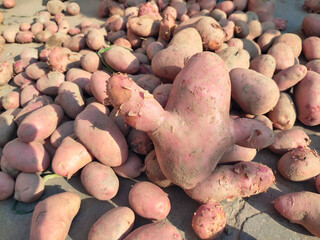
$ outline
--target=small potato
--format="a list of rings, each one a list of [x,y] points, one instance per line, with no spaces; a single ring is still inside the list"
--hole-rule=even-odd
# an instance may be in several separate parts
[[[241,10],[237,10],[228,16],[228,20],[232,21],[236,21],[240,20],[246,22],[248,22],[248,16]]]
[[[272,121],[273,125],[274,128],[282,130],[287,130],[293,127],[296,120],[296,111],[294,103],[290,95],[286,93],[282,92],[281,91],[280,96],[278,102],[271,111],[268,112],[268,118]]]
[[[282,42],[281,42],[274,45],[274,43],[272,46],[268,51],[267,53],[271,55],[275,58],[276,62],[276,71],[283,70],[294,65],[295,63],[295,59],[294,52],[293,54],[291,47],[286,44]]]
[[[144,162],[145,164],[145,169],[144,171],[149,180],[160,187],[164,187],[162,188],[168,187],[173,185],[171,181],[165,177],[163,173],[160,168],[159,164],[156,157],[155,150],[152,150],[152,151],[148,153],[146,157]]]
[[[20,105],[23,107],[25,107],[29,102],[38,97],[41,95],[42,95],[37,89],[35,84],[33,83],[25,85],[24,85],[20,88],[22,89],[20,93]]]
[[[246,38],[250,33],[250,29],[247,23],[243,21],[239,20],[235,21],[235,26],[234,30],[236,37],[241,38]]]
[[[136,178],[141,175],[144,165],[139,155],[136,154],[132,152],[129,152],[127,161],[122,165],[118,167],[114,167],[113,169],[117,175],[118,175],[124,178],[132,178],[130,179]]]
[[[234,4],[236,5],[236,9],[239,10],[243,11],[247,6],[247,4],[248,0],[233,0]]]
[[[260,121],[262,123],[270,129],[273,130],[273,126],[271,121],[267,116],[263,115],[258,115],[253,118],[254,119]]]
[[[213,202],[203,204],[195,211],[193,216],[192,219],[192,228],[196,234],[196,235],[202,239],[214,239],[220,235],[224,229],[226,225],[226,217],[222,207],[218,202],[213,201]]]
[[[52,71],[45,75],[41,77],[41,78],[37,80],[36,84],[36,88],[43,94],[50,95],[57,95],[60,85],[65,81],[65,77],[63,73],[56,71]]]
[[[32,24],[31,28],[31,32],[32,32],[34,36],[38,34],[39,32],[43,31],[44,27],[45,26],[41,23],[39,22],[35,22],[37,23]]]
[[[170,201],[166,193],[160,188],[154,184],[146,181],[142,181],[134,184],[129,193],[129,203],[130,207],[134,210],[134,212],[143,217],[147,219],[154,220],[160,220],[165,218],[169,213],[171,208]]]
[[[294,90],[294,99],[297,109],[297,116],[299,120],[304,124],[308,126],[314,126],[320,124],[320,113],[319,109],[320,103],[320,74],[312,71],[307,71],[306,75],[296,86]]]
[[[312,150],[308,148],[296,148],[288,152],[283,155],[278,162],[278,169],[281,175],[285,178],[292,181],[305,181],[315,177],[320,174],[320,158],[316,151],[317,150]]]
[[[305,77],[307,73],[307,69],[304,65],[296,64],[281,71],[274,75],[273,79],[276,83],[278,86],[280,91],[284,91],[294,86],[299,82]]]
[[[86,40],[85,35],[86,34],[80,33],[73,36],[65,42],[64,42],[63,46],[70,49],[70,50],[74,52],[78,52],[86,47]]]
[[[132,33],[140,37],[153,37],[157,36],[158,32],[159,32],[160,22],[152,17],[148,15],[141,15],[143,16],[129,18],[127,24],[127,28],[131,29]]]
[[[90,89],[93,95],[96,99],[96,100],[102,104],[107,106],[111,104],[110,103],[106,90],[106,85],[110,77],[111,76],[107,73],[99,70],[100,71],[95,71],[92,75],[89,83],[90,85]]]
[[[43,76],[47,74],[48,74],[49,70],[47,63],[43,62],[39,61],[41,62],[36,62],[31,64],[27,67],[25,71],[28,77],[34,80],[37,80]]]
[[[56,151],[51,164],[52,169],[55,173],[60,175],[69,179],[79,170],[92,161],[93,157],[83,145],[67,135],[62,141]]]
[[[46,7],[47,10],[50,14],[55,15],[62,12],[64,9],[65,11],[65,7],[62,1],[58,0],[51,0],[47,2]]]
[[[292,33],[285,33],[279,36],[274,39],[274,43],[272,44],[278,44],[276,43],[282,42],[286,44],[291,47],[291,48],[293,52],[295,57],[299,57],[302,50],[302,41],[300,37],[296,34]]]
[[[117,193],[119,188],[119,182],[118,178],[114,172],[111,167],[102,164],[98,162],[91,162],[84,167],[81,173],[81,182],[82,184],[89,194],[93,196],[99,200],[104,201],[112,199]]]
[[[15,38],[16,42],[19,43],[23,43],[21,44],[27,43],[31,43],[33,41],[34,37],[33,33],[30,31],[20,31],[22,32],[18,32]]]
[[[14,199],[23,202],[27,202],[27,203],[36,201],[38,199],[42,196],[44,192],[45,186],[44,180],[38,174],[34,173],[29,173],[21,172],[16,178],[14,194]]]
[[[5,84],[9,82],[13,76],[13,68],[12,64],[9,63],[5,61],[4,62],[0,62],[0,86]]]
[[[140,74],[138,75],[133,75],[132,78],[137,85],[138,85],[142,88],[152,93],[155,88],[161,84],[161,79],[153,74]]]
[[[170,92],[172,88],[172,84],[161,84],[154,89],[152,95],[153,93],[154,98],[158,101],[163,108],[165,108],[166,105],[170,94]]]
[[[92,73],[86,71],[79,68],[71,68],[71,69],[67,71],[66,76],[66,81],[72,82],[78,85],[82,90],[82,92],[85,88],[85,85],[89,83],[92,75]]]
[[[320,19],[320,15],[315,13],[311,13],[307,15],[306,15],[303,20],[302,23],[302,30],[306,37],[314,36],[319,37],[320,37],[320,27],[319,23]]]
[[[134,128],[132,128],[127,136],[127,142],[130,149],[137,154],[146,155],[155,147],[153,147],[153,143],[152,141],[146,132],[141,131]]]
[[[59,105],[53,104],[49,104],[37,109],[26,116],[21,123],[18,128],[17,133],[19,139],[24,142],[29,142],[43,140],[51,135],[57,127],[61,121],[64,114],[63,109]]]
[[[9,93],[1,99],[2,106],[5,110],[14,109],[18,108],[20,106],[20,102],[19,97],[20,99],[20,93],[16,91],[13,91]]]
[[[249,148],[243,147],[235,144],[230,147],[227,150],[222,156],[220,160],[219,159],[219,164],[228,163],[232,163],[242,161],[242,162],[247,161],[252,161],[256,155],[257,154],[257,150],[254,148]]]
[[[270,78],[272,78],[275,71],[276,65],[276,61],[274,57],[268,54],[263,54],[261,55],[260,55],[251,60],[250,65],[250,69],[254,70]]]
[[[17,138],[7,143],[3,149],[3,156],[9,163],[12,167],[20,171],[33,173],[38,172],[42,172],[48,167],[50,163],[50,159],[49,155],[45,150],[42,144],[38,142],[34,142],[24,143]]]
[[[311,37],[306,38],[303,42],[303,52],[305,57],[307,61],[315,60],[320,58],[320,37],[311,36],[313,37]]]
[[[79,7],[78,3],[74,2],[72,2],[68,4],[66,8],[66,11],[69,15],[74,16],[79,14],[80,12],[80,5]]]
[[[276,132],[274,139],[274,142],[268,147],[270,151],[274,152],[274,153],[282,155],[296,148],[307,148],[311,141],[309,137],[302,129],[292,128],[292,129],[281,131]]]
[[[257,42],[260,47],[262,52],[265,53],[267,52],[273,43],[273,42],[276,37],[281,35],[281,32],[279,30],[271,29],[263,32],[261,36],[258,38]]]
[[[35,38],[35,42],[42,43],[48,42],[46,41],[53,35],[52,32],[51,32],[48,30],[43,30],[39,32],[35,35],[34,40]]]
[[[9,162],[8,162],[4,156],[2,156],[0,160],[0,163],[1,171],[7,173],[9,175],[14,179],[15,179],[20,172],[20,171],[12,167]]]
[[[95,222],[91,228],[88,236],[88,240],[105,240],[105,236],[108,236],[109,239],[123,239],[132,230],[135,218],[134,212],[130,208],[126,207],[115,207],[104,214]]]
[[[92,52],[87,54],[86,54],[82,57],[81,58],[80,62],[83,69],[88,72],[93,73],[99,69],[101,65],[100,59],[98,55],[94,52]]]
[[[90,29],[87,34],[85,40],[86,38],[86,43],[89,48],[96,51],[97,50],[101,49],[105,43],[103,32],[97,29]]]
[[[217,53],[224,61],[226,65],[228,70],[230,71],[235,68],[241,68],[248,69],[250,65],[250,57],[249,53],[245,50],[241,49],[237,49],[236,47],[226,47],[228,48],[222,50]]]
[[[74,121],[72,120],[70,121],[66,121],[64,122],[60,125],[57,128],[52,134],[50,137],[50,142],[54,148],[58,148],[65,137],[74,135]]]
[[[320,216],[318,210],[320,207],[320,194],[304,191],[300,192],[297,192],[285,194],[277,198],[274,202],[274,206],[277,211],[284,217],[290,221],[290,222],[302,225],[304,227],[315,236],[320,237]]]
[[[14,187],[15,183],[12,177],[6,173],[0,171],[0,200],[4,200],[10,197],[14,192]]]
[[[320,59],[318,59],[310,61],[305,65],[307,69],[318,73],[320,74]]]
[[[250,32],[246,37],[247,39],[252,40],[256,39],[258,37],[262,34],[262,30],[263,30],[260,22],[258,21],[260,20],[253,20],[248,23],[249,30],[250,28]]]
[[[9,9],[15,7],[15,0],[3,0],[2,3],[5,8]]]
[[[81,202],[81,198],[77,194],[69,192],[64,192],[62,193],[55,194],[39,202],[36,206],[33,213],[31,222],[30,233],[30,239],[49,240],[65,239],[67,236],[73,219],[79,211]]]
[[[114,45],[130,49],[132,49],[132,47],[130,41],[125,38],[119,38],[114,41]]]
[[[8,25],[10,26],[6,27],[5,31],[3,31],[3,34],[2,34],[7,43],[13,43],[15,42],[15,38],[17,34],[20,30],[19,31],[19,26],[18,24],[14,24],[12,25]]]
[[[215,20],[219,22],[219,21],[223,19],[227,19],[227,16],[225,12],[219,9],[214,9],[210,12],[210,16],[215,19]]]
[[[228,15],[229,15],[235,10],[236,6],[234,2],[232,1],[222,1],[224,2],[220,2],[217,4],[216,5],[215,9],[219,9],[226,13]]]
[[[246,39],[241,39],[243,43],[243,49],[248,51],[249,55],[250,55],[250,59],[252,59],[258,56],[259,55],[261,55],[261,50],[259,45],[254,41]]]
[[[11,109],[0,113],[0,127],[1,131],[0,138],[0,146],[2,147],[6,145],[9,141],[16,137],[16,133],[17,127],[14,121],[14,119],[20,111],[22,109]]]

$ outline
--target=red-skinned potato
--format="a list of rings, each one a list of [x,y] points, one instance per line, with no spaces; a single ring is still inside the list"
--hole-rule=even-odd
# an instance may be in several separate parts
[[[34,173],[29,173],[21,172],[17,177],[15,183],[14,199],[15,199],[22,202],[33,202],[40,198],[42,196],[45,187],[43,178],[41,178],[38,174]]]
[[[56,71],[51,71],[46,75],[37,80],[36,85],[37,89],[43,94],[50,95],[57,95],[60,85],[65,81],[65,77],[63,73]]]
[[[70,121],[66,121],[59,125],[55,131],[54,131],[50,137],[50,141],[52,145],[54,148],[58,148],[65,137],[74,135],[74,121],[72,120]]]
[[[90,82],[90,79],[92,75],[92,73],[91,73],[79,68],[71,68],[71,69],[67,71],[66,76],[66,81],[68,81],[72,82],[76,84],[83,90],[85,89],[86,84]]]
[[[94,52],[89,52],[91,53],[85,54],[82,58],[81,56],[81,61],[80,59],[81,66],[85,71],[93,73],[99,69],[101,64],[99,56]]]
[[[17,138],[7,143],[3,149],[3,156],[9,163],[12,167],[18,170],[25,172],[42,172],[48,167],[50,163],[50,159],[49,155],[45,150],[42,144],[38,142],[32,142],[26,143],[22,142]]]
[[[14,180],[20,172],[20,171],[12,167],[9,162],[8,162],[4,156],[2,156],[0,160],[0,164],[1,170],[2,171],[6,173],[12,177]]]
[[[127,139],[128,147],[134,152],[141,155],[147,155],[153,148],[153,143],[147,133],[138,130],[132,127],[126,138]]]
[[[269,29],[262,33],[262,35],[258,38],[257,42],[260,47],[262,52],[264,53],[268,51],[271,46],[273,42],[276,37],[281,35],[281,32],[279,30],[273,29]]]
[[[36,206],[33,213],[31,222],[30,235],[30,239],[49,240],[65,239],[67,236],[73,219],[78,212],[80,207],[81,201],[80,197],[77,194],[69,192],[65,192],[61,193],[55,194],[39,202]]]
[[[165,108],[166,105],[169,97],[170,92],[172,88],[172,84],[168,84],[170,83],[166,84],[162,84],[158,86],[154,89],[152,95],[153,93],[154,98],[158,101],[163,108]]]
[[[118,114],[117,110],[115,108],[110,112],[109,116],[115,123],[118,127],[119,129],[125,137],[127,136],[131,129],[131,126],[127,124],[122,116]]]
[[[251,60],[250,65],[250,69],[254,70],[270,78],[272,78],[274,74],[276,66],[276,61],[274,57],[268,54],[263,54],[261,55],[260,55]]]
[[[290,88],[295,85],[304,78],[307,73],[307,67],[303,65],[299,64],[297,64],[283,70],[279,72],[273,76],[273,80],[275,81],[278,86],[280,91],[284,91]]]
[[[0,200],[4,200],[10,197],[14,192],[14,187],[15,183],[12,177],[6,173],[1,171],[0,172]]]
[[[267,148],[271,151],[277,154],[283,155],[283,154],[296,148],[307,148],[311,141],[309,137],[302,129],[292,128],[292,129],[281,131],[276,132],[275,135],[274,142]]]
[[[306,69],[319,73],[320,75],[320,59],[316,59],[316,60],[309,61],[305,66],[308,68]]]
[[[80,12],[80,7],[76,2],[72,2],[68,4],[66,8],[67,13],[72,16],[78,15]]]
[[[105,43],[104,36],[102,31],[98,29],[90,29],[87,34],[85,40],[86,38],[86,43],[88,47],[89,48],[96,51],[103,47]]]
[[[140,181],[142,182],[135,183],[131,189],[129,193],[129,204],[132,209],[139,215],[144,218],[152,220],[160,220],[166,218],[170,211],[171,207],[170,201],[166,193],[160,188],[154,184],[146,181]]]
[[[107,86],[108,95],[113,105],[125,119],[127,123],[137,129],[148,133],[154,144],[160,167],[166,177],[176,184],[185,189],[193,188],[211,174],[223,154],[232,144],[236,143],[242,146],[257,148],[262,148],[271,144],[273,140],[273,132],[258,121],[244,118],[230,119],[229,115],[231,87],[228,72],[222,59],[212,52],[203,52],[194,55],[188,61],[173,83],[168,102],[164,110],[152,95],[139,87],[125,75],[118,74],[111,77]],[[194,131],[191,126],[195,123],[205,126],[202,131]],[[226,130],[225,134],[219,135],[216,130],[221,128]],[[208,144],[205,149],[197,144],[204,141]],[[189,146],[188,151],[184,147],[187,142]],[[176,115],[176,111],[184,116]],[[222,87],[217,91],[217,85]],[[203,86],[205,91],[199,91]],[[183,162],[177,159],[186,159]],[[211,116],[215,116],[213,122]],[[185,120],[188,124],[182,124]],[[212,128],[206,125],[216,126]],[[205,112],[206,117],[202,118]],[[188,132],[188,134],[178,134]],[[220,142],[218,147],[216,142]]]
[[[273,16],[275,4],[275,0],[270,0],[266,1],[264,0],[248,0],[248,10],[251,11],[255,12],[259,17],[259,20],[262,22],[267,21],[271,21],[273,20]]]
[[[22,121],[18,128],[17,133],[19,139],[24,142],[29,142],[43,140],[51,135],[60,123],[64,114],[63,109],[59,105],[53,104],[48,104],[28,114]]]
[[[278,44],[276,43],[282,42],[286,44],[291,48],[293,52],[295,57],[299,57],[301,53],[302,49],[302,41],[300,37],[296,34],[292,33],[285,33],[275,38],[273,44]]]
[[[303,42],[303,52],[305,57],[307,61],[315,60],[320,58],[320,37],[311,36],[311,37],[306,38]]]
[[[318,193],[320,193],[320,175],[318,175],[315,180],[316,190],[317,188]]]
[[[108,211],[104,214],[95,222],[91,228],[88,236],[88,240],[104,240],[106,235],[111,239],[123,239],[132,230],[135,217],[134,212],[130,208],[126,207],[117,207]]]
[[[12,64],[9,63],[5,61],[0,63],[0,86],[5,84],[9,82],[13,76],[13,68]]]
[[[23,108],[30,102],[34,99],[37,98],[42,95],[38,90],[36,87],[36,84],[33,82],[29,83],[31,84],[27,83],[20,87],[21,90],[20,95],[20,104]]]
[[[14,120],[17,115],[21,110],[21,109],[17,108],[19,109],[13,109],[7,110],[1,113],[0,116],[0,127],[1,131],[0,138],[0,146],[5,146],[7,142],[8,142],[14,138],[16,137],[16,133],[17,127],[14,121]]]
[[[139,227],[127,235],[123,240],[141,240],[145,239],[162,240],[172,240],[170,239],[178,240],[182,240],[182,238],[177,228],[167,221],[163,220],[161,221],[155,221],[157,222],[147,224],[140,227]]]
[[[256,155],[257,154],[257,150],[253,148],[248,148],[240,146],[235,144],[236,145],[231,146],[223,155],[219,161],[219,164],[228,163],[232,163],[242,161],[252,161]]]
[[[124,178],[132,178],[130,179],[136,178],[141,175],[142,171],[143,171],[144,165],[140,156],[132,152],[129,152],[127,161],[125,163],[118,167],[114,167],[113,169],[117,175],[118,175]]]
[[[296,148],[286,153],[282,156],[278,162],[278,169],[281,175],[285,178],[292,181],[305,181],[315,177],[320,174],[320,158],[316,150],[312,150],[306,147],[304,148]]]
[[[212,201],[213,202],[203,204],[195,211],[193,216],[192,219],[192,227],[197,236],[201,238],[202,239],[214,239],[220,235],[224,229],[226,225],[226,217],[222,207],[218,202]]]
[[[304,191],[300,192],[297,192],[285,194],[277,198],[274,202],[274,206],[277,211],[284,217],[290,221],[290,222],[302,225],[304,227],[315,236],[320,237],[320,216],[318,210],[320,207],[320,194]]]
[[[93,196],[99,200],[104,201],[112,199],[117,193],[119,188],[119,180],[114,172],[111,167],[102,164],[98,162],[91,162],[86,165],[83,169],[81,173],[81,182],[83,186],[89,194]]]
[[[230,71],[235,68],[244,68],[248,69],[250,65],[250,57],[249,53],[245,50],[241,49],[237,49],[236,47],[226,47],[228,48],[222,50],[217,53],[225,62],[228,69]]]
[[[1,103],[3,108],[6,110],[19,108],[20,104],[20,93],[17,91],[13,91],[9,93],[1,98]]]
[[[306,37],[315,36],[320,37],[320,27],[318,23],[319,23],[320,19],[320,15],[315,13],[311,13],[307,15],[306,15],[303,20],[302,23],[302,27],[301,25],[302,30]]]

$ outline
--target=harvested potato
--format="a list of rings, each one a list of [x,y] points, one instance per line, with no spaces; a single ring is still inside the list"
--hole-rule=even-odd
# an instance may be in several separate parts
[[[306,15],[303,20],[302,23],[302,30],[306,37],[314,36],[319,37],[320,37],[320,25],[318,24],[320,20],[320,15],[315,13],[311,13],[307,15]]]
[[[141,175],[142,171],[143,171],[144,165],[142,161],[140,156],[132,152],[129,152],[128,154],[128,158],[126,162],[120,166],[116,167],[113,168],[116,174],[124,178],[136,178]]]
[[[14,187],[15,183],[12,177],[6,173],[0,171],[0,200],[4,200],[10,197],[14,192]]]
[[[14,199],[15,199],[22,202],[33,202],[40,198],[43,195],[45,186],[44,184],[44,180],[38,174],[34,173],[29,173],[21,172],[17,177],[15,182]]]
[[[22,109],[11,109],[0,113],[0,127],[1,131],[0,138],[0,145],[1,147],[5,146],[8,142],[16,137],[17,126],[14,120],[17,115],[21,110]]]
[[[305,57],[307,61],[315,60],[320,58],[320,37],[311,36],[311,37],[306,38],[303,42],[303,52]]]
[[[272,78],[275,71],[276,66],[276,62],[275,58],[271,55],[267,54],[263,54],[253,58],[250,62],[250,69],[254,70],[270,78]]]
[[[287,90],[295,85],[305,77],[307,73],[307,67],[303,65],[299,64],[297,64],[280,71],[276,74],[273,77],[274,82],[275,81],[278,86],[280,91],[284,91]]]

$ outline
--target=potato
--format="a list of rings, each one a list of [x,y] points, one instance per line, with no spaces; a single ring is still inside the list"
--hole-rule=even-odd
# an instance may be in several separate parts
[[[269,112],[277,103],[279,99],[280,95],[279,89],[273,80],[259,73],[249,69],[236,68],[230,71],[230,76],[232,88],[231,89],[231,94],[232,98],[236,101],[245,112],[255,115],[263,114]]]
[[[34,173],[29,173],[21,172],[17,177],[15,183],[14,195],[14,199],[23,202],[27,202],[27,203],[36,201],[38,199],[43,195],[45,186],[43,178],[41,178],[38,174]]]
[[[305,77],[307,73],[307,69],[304,65],[298,64],[296,64],[281,71],[274,75],[273,79],[276,83],[278,86],[280,91],[284,91],[290,88],[295,85]]]
[[[54,104],[50,104],[39,108],[36,110],[28,114],[22,121],[18,128],[17,133],[19,140],[25,142],[29,142],[43,140],[51,135],[60,123],[64,114],[63,109],[58,105]]]
[[[317,188],[318,193],[320,193],[320,175],[318,175],[315,180],[316,190]]]
[[[127,136],[127,142],[130,149],[137,154],[146,155],[153,149],[153,143],[147,133],[140,131],[134,128],[132,128]]]
[[[78,52],[86,47],[86,41],[85,34],[81,33],[80,33],[73,36],[65,42],[64,41],[63,47],[69,48],[71,51]]]
[[[32,24],[31,28],[31,32],[32,32],[34,36],[38,34],[39,32],[43,31],[44,27],[45,26],[41,23],[39,22],[35,22],[37,23]]]
[[[162,83],[160,78],[156,76],[153,74],[138,74],[140,75],[135,75],[131,76],[133,80],[134,80],[137,85],[146,90],[152,93],[154,89]]]
[[[296,148],[286,153],[282,156],[278,162],[278,169],[281,175],[285,178],[292,181],[305,181],[315,177],[320,174],[320,158],[316,150],[312,150],[306,147],[307,148]]]
[[[14,192],[14,187],[15,183],[11,176],[4,172],[1,172],[0,170],[0,200],[4,200],[10,197]]]
[[[81,89],[76,83],[72,82],[68,82],[66,81],[61,84],[58,91],[58,101],[64,111],[70,118],[75,119],[77,115],[81,112],[82,112],[85,107],[85,105],[83,93]]]
[[[172,186],[172,182],[164,176],[163,172],[161,170],[158,162],[156,156],[155,150],[151,150],[147,155],[145,159],[145,167],[144,171],[149,180],[155,184],[159,186],[164,188],[167,187]]]
[[[250,33],[250,29],[247,23],[241,20],[237,20],[233,23],[235,23],[235,27],[234,30],[236,37],[241,38],[246,38]]]
[[[320,15],[315,13],[311,13],[307,15],[306,15],[303,20],[302,23],[302,30],[306,37],[315,36],[320,37],[320,27],[318,23],[320,19]]]
[[[111,167],[102,164],[98,162],[91,162],[86,165],[83,169],[81,173],[81,182],[82,184],[89,194],[93,196],[99,200],[104,201],[111,199],[117,194],[119,187],[119,182],[118,178],[114,172]]]
[[[93,155],[99,161],[104,164],[112,167],[116,167],[122,165],[127,160],[128,150],[128,146],[126,141],[124,137],[119,129],[112,119],[107,116],[107,112],[106,107],[99,103],[91,103],[76,117],[75,122],[74,129],[77,137],[87,148]],[[95,138],[91,138],[94,134]]]
[[[273,125],[273,127],[282,130],[287,130],[293,127],[296,120],[296,109],[293,101],[290,95],[286,93],[282,92],[281,91],[280,96],[278,102],[271,111],[268,112],[268,118],[272,121]]]
[[[35,35],[34,40],[35,38],[35,42],[42,43],[48,42],[46,41],[54,34],[48,30],[44,30],[39,32]]]
[[[33,82],[29,84],[27,82],[25,85],[21,86],[20,99],[20,105],[24,108],[29,102],[38,97],[42,95],[37,89],[35,83]]]
[[[52,160],[52,166],[51,164],[52,169],[55,173],[60,175],[69,179],[79,170],[86,165],[92,161],[93,157],[83,145],[75,140],[69,136],[66,136],[58,147]]]
[[[219,21],[223,19],[227,19],[227,16],[225,12],[219,9],[214,9],[210,12],[210,16],[215,19],[215,20],[219,22]],[[199,6],[199,10],[200,12],[200,8]],[[190,15],[188,12],[189,17]],[[189,10],[187,11],[189,12]]]
[[[13,76],[13,68],[12,64],[11,64],[6,61],[2,62],[0,62],[0,86],[5,84],[9,82]]]
[[[13,91],[2,97],[1,101],[2,107],[6,110],[19,108],[20,104],[19,97],[20,99],[20,93],[17,91]]]
[[[80,5],[79,7],[78,3],[74,2],[72,2],[68,4],[66,8],[66,10],[68,14],[69,15],[74,16],[79,14],[80,12]]]
[[[99,69],[101,65],[100,59],[98,55],[94,52],[92,52],[87,54],[82,57],[81,58],[81,62],[80,60],[81,66],[85,71],[93,73]]]
[[[249,148],[243,147],[235,144],[229,148],[223,155],[219,161],[219,164],[236,162],[243,161],[252,161],[256,155],[257,154],[257,150],[253,148]]]
[[[51,71],[46,75],[42,76],[41,78],[37,80],[36,85],[37,89],[43,94],[50,95],[57,95],[60,85],[65,81],[65,77],[63,73],[56,71]]]
[[[143,37],[154,37],[158,35],[160,25],[160,21],[158,20],[156,20],[152,17],[148,15],[144,15],[137,17],[133,17],[129,18],[127,24],[127,28],[131,29],[132,33],[133,33],[138,36]]]
[[[81,200],[77,194],[69,192],[64,192],[62,193],[55,194],[39,202],[36,206],[33,213],[32,218],[30,232],[30,239],[43,239],[50,240],[65,239],[67,236],[73,219],[79,211]]]
[[[302,41],[300,37],[296,34],[292,33],[285,33],[279,36],[274,39],[274,43],[272,44],[278,44],[276,43],[282,42],[286,44],[291,47],[292,51],[293,52],[295,57],[299,57],[302,50]]]
[[[228,48],[222,50],[217,53],[225,62],[228,69],[230,71],[235,68],[244,68],[248,69],[250,65],[250,57],[249,53],[245,50],[241,49],[237,49],[236,47],[226,47]]]
[[[14,24],[7,26],[3,32],[3,34],[2,34],[7,43],[13,43],[15,42],[15,38],[17,34],[20,30],[19,29],[19,25],[17,24]]]
[[[64,3],[59,0],[51,0],[47,2],[46,7],[47,10],[50,14],[55,15],[62,12],[62,11],[66,9],[65,8]]]
[[[86,84],[90,82],[90,79],[92,75],[92,73],[86,71],[79,68],[71,68],[71,69],[67,71],[66,76],[66,81],[72,82],[76,84],[83,90],[84,90]]]
[[[74,135],[74,121],[72,120],[68,121],[66,121],[59,125],[55,131],[54,131],[50,137],[50,142],[54,148],[58,148],[65,137],[69,136],[69,137]]]
[[[201,182],[194,188],[184,191],[193,199],[201,203],[207,203],[214,200],[219,202],[223,200],[232,200],[239,197],[245,197],[264,192],[272,185],[275,179],[272,170],[268,167],[260,163],[252,162],[240,162],[233,165],[218,165],[207,179]]]
[[[116,174],[124,178],[136,178],[141,175],[142,171],[143,171],[144,165],[141,160],[140,156],[132,152],[129,152],[128,154],[128,158],[126,162],[120,166],[116,167],[113,168]]]
[[[110,77],[111,76],[107,73],[103,71],[95,71],[92,75],[89,84],[90,84],[90,88],[93,95],[97,100],[99,102],[102,104],[107,105],[111,104],[110,103],[108,99],[108,96],[105,90],[106,88],[106,84]]]
[[[158,101],[163,108],[165,108],[166,105],[169,97],[170,92],[172,88],[172,84],[161,84],[154,89],[152,95],[153,93],[154,98]]]
[[[277,198],[274,202],[274,206],[277,211],[284,217],[293,223],[299,224],[306,228],[309,232],[318,237],[320,237],[320,225],[319,227],[320,219],[319,209],[320,207],[320,194],[304,191],[300,192],[297,192],[285,194]]]
[[[8,174],[10,176],[14,179],[15,179],[20,172],[20,171],[11,166],[10,164],[2,154],[1,160],[0,158],[0,163],[1,171]]]
[[[18,32],[15,38],[15,41],[18,43],[31,43],[33,41],[34,37],[33,33],[30,31],[22,31]]]
[[[281,34],[282,33],[278,30],[273,29],[269,29],[269,30],[264,31],[260,37],[258,38],[257,42],[260,47],[262,52],[265,53],[267,52],[272,45],[277,36],[280,36]]]
[[[320,74],[312,71],[307,71],[306,75],[296,86],[294,90],[294,99],[297,109],[297,116],[299,120],[304,124],[308,126],[314,126],[320,124],[320,113],[319,109],[320,99]]]
[[[22,109],[12,109],[4,111],[0,115],[0,127],[1,131],[0,138],[0,146],[2,147],[6,145],[9,141],[16,137],[17,126],[16,125],[14,121],[14,119],[20,111]]]
[[[318,59],[310,61],[305,65],[307,69],[318,73],[320,74],[320,59]]]
[[[261,55],[260,55],[251,60],[250,65],[250,69],[254,70],[270,78],[272,78],[276,67],[276,62],[275,58],[271,55],[267,54],[263,54]]]
[[[236,6],[234,2],[232,1],[225,1],[217,3],[215,9],[219,9],[223,11],[228,15],[229,15],[235,10]]]
[[[37,80],[49,72],[48,65],[44,62],[43,62],[39,61],[41,62],[36,62],[29,65],[25,70],[26,73],[28,77],[34,80]]]
[[[248,26],[250,30],[250,33],[245,37],[250,40],[254,40],[255,39],[261,35],[263,31],[261,23],[260,24],[259,20],[253,20],[248,22]]]
[[[305,57],[307,61],[315,60],[320,58],[320,37],[311,36],[313,37],[311,37],[306,38],[303,42],[303,52]]]
[[[88,236],[88,240],[102,240],[106,239],[105,236],[108,236],[109,239],[123,239],[132,230],[135,218],[134,212],[130,208],[126,207],[120,207],[116,207],[108,211],[104,214],[95,222],[91,228]]]
[[[7,143],[3,149],[3,156],[9,163],[12,167],[18,170],[25,172],[31,172],[31,173],[44,171],[50,164],[50,158],[48,154],[45,150],[42,144],[38,142],[31,142],[27,143],[20,141],[17,137],[15,139]]]
[[[104,36],[101,30],[95,29],[90,29],[87,34],[85,40],[86,38],[86,43],[88,47],[89,48],[96,51],[97,50],[101,49],[104,45],[105,43]]]
[[[241,39],[243,43],[243,49],[248,51],[249,55],[250,55],[250,59],[252,59],[256,57],[261,54],[261,50],[259,45],[254,41],[246,39]]]
[[[218,202],[212,201],[214,202],[202,204],[194,213],[193,217],[192,218],[192,227],[197,236],[201,238],[202,239],[214,239],[220,235],[224,229],[226,225],[226,217],[222,207]]]
[[[261,22],[268,21],[272,21],[273,17],[273,14],[275,5],[275,1],[273,0],[266,1],[262,0],[248,0],[248,10],[251,11],[255,12],[259,17],[259,19]]]

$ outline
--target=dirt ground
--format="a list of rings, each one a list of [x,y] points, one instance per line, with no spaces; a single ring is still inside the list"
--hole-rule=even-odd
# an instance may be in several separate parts
[[[222,202],[227,218],[227,226],[224,232],[218,239],[228,240],[235,239],[251,240],[255,239],[262,240],[306,240],[317,239],[301,226],[291,223],[279,215],[273,207],[272,202],[279,196],[286,193],[304,190],[316,192],[314,181],[295,183],[287,181],[278,174],[276,166],[279,157],[267,150],[262,150],[257,155],[254,161],[261,162],[275,169],[276,183],[266,192],[249,198],[237,199],[231,202]],[[58,192],[71,191],[80,195],[82,199],[81,208],[73,222],[67,239],[80,240],[87,239],[89,229],[96,220],[107,211],[115,206],[128,206],[128,193],[132,185],[138,181],[147,180],[144,175],[134,180],[120,178],[120,188],[118,194],[110,201],[100,201],[88,195],[86,191],[81,185],[79,176],[72,177],[68,182],[65,178],[56,178],[48,181],[43,199]],[[191,221],[194,211],[198,208],[199,204],[192,200],[179,187],[168,187],[165,191],[170,198],[172,209],[167,219],[179,229],[184,239],[191,240],[197,239],[191,228]],[[24,214],[16,214],[11,209],[14,203],[14,198],[0,202],[0,240],[23,240],[28,239],[32,213]],[[4,21],[0,31],[4,31],[6,26],[15,22],[19,23],[23,21],[32,23],[37,12],[45,8],[45,0],[16,0],[16,7],[8,10],[0,6],[0,10],[4,15]],[[302,19],[307,13],[302,7],[304,0],[277,0],[275,16],[284,18],[288,20],[287,31],[299,33]],[[97,19],[96,14],[100,0],[80,0],[81,14],[77,16],[67,18],[71,26],[76,26],[84,19],[89,19],[100,24],[104,23],[106,19]],[[0,61],[5,61],[13,62],[17,60],[20,53],[24,48],[32,46],[40,50],[43,46],[39,44],[6,44],[4,50],[0,55]],[[306,128],[297,123],[297,128],[303,128],[310,136],[312,149],[320,150],[320,127]],[[32,210],[36,203],[27,204],[19,203],[16,209],[25,211]],[[134,228],[150,222],[137,216]]]

